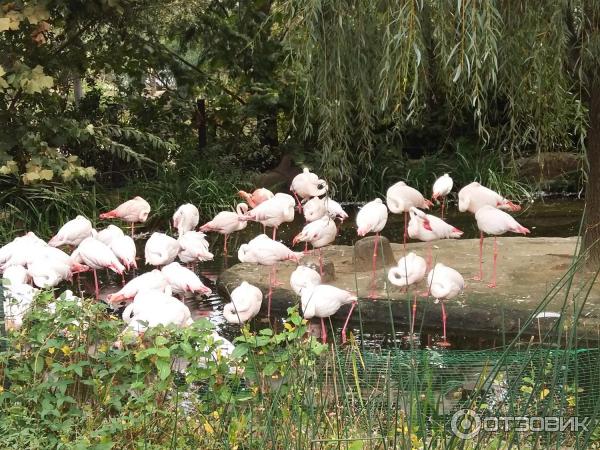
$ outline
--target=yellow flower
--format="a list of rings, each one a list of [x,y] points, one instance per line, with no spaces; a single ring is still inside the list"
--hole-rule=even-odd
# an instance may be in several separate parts
[[[68,356],[71,352],[71,350],[69,346],[65,345],[61,348],[61,350],[63,353],[63,354]]]
[[[51,355],[55,353],[55,348],[53,347],[51,347],[48,349],[48,353],[52,354]]]
[[[284,328],[289,331],[290,331],[290,332],[294,330],[296,328],[293,325],[288,322],[287,321],[284,325]]]
[[[540,399],[542,399],[542,400],[549,394],[550,390],[546,388],[544,388],[540,393]]]
[[[210,423],[209,423],[206,421],[205,421],[203,426],[206,433],[209,434],[214,434],[214,430]]]

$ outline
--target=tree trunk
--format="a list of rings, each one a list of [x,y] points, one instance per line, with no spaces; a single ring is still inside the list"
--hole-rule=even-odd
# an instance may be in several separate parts
[[[206,107],[206,103],[205,99],[198,99],[197,104],[196,121],[198,133],[198,149],[200,153],[202,153],[207,144],[207,124]]]
[[[585,224],[584,235],[584,246],[589,252],[588,263],[591,268],[596,269],[600,266],[600,80],[594,79],[590,91],[589,105],[590,111],[590,127],[588,135],[586,148],[588,165],[586,191],[585,190],[586,202]]]

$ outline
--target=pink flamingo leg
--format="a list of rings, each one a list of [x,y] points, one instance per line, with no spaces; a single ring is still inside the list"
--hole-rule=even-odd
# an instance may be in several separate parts
[[[272,295],[273,291],[272,288],[273,284],[272,277],[272,270],[269,275],[269,282],[268,301],[268,308],[267,317],[270,318],[271,307]]]
[[[442,198],[441,207],[441,219],[444,220],[444,214],[446,198],[444,197]]]
[[[493,274],[491,283],[487,285],[490,288],[494,288],[497,286],[496,283],[496,277],[497,261],[498,251],[497,242],[497,238],[495,235],[494,239],[494,243],[493,264]]]
[[[132,222],[131,225],[131,236],[133,240],[134,237],[134,222]]]
[[[293,194],[297,202],[298,206],[298,210],[301,215],[303,211],[301,202],[296,193],[297,192],[293,192]]]
[[[228,234],[225,234],[224,237],[224,247],[223,254],[226,255],[228,254],[227,246]]]
[[[327,334],[325,325],[324,320],[324,318],[321,318],[321,332],[322,342],[325,344],[327,340]]]
[[[356,304],[356,302],[353,302],[350,309],[342,330],[342,343],[343,345],[346,341],[346,331],[349,320],[352,314],[354,308]]]
[[[279,281],[277,278],[277,274],[276,265],[273,265],[271,270],[272,272],[272,279],[273,277],[272,285],[275,286],[281,286],[285,283]]]
[[[414,297],[412,308],[411,327],[411,332],[410,330],[411,335],[414,334],[414,326],[416,319],[417,298],[417,292],[415,292]]]
[[[404,228],[403,243],[403,247],[405,251],[406,249],[408,233],[407,229],[408,223],[408,213],[406,210],[404,213]]]
[[[441,302],[442,312],[443,330],[443,334],[442,338],[443,338],[442,342],[437,345],[448,347],[446,346],[450,346],[451,345],[447,341],[446,325],[447,319],[446,311],[445,307],[444,300],[440,300]]]
[[[427,266],[427,270],[429,270],[432,266],[432,243],[429,243],[427,246],[427,260],[426,262]]]
[[[483,279],[482,263],[483,265],[483,248],[484,236],[483,232],[480,232],[479,256],[479,275],[472,278],[474,279],[472,280],[479,281]]]
[[[369,298],[374,299],[376,298],[376,270],[377,252],[379,237],[379,233],[376,233],[375,236],[374,247],[372,261],[372,273],[370,287],[370,291]]]
[[[276,235],[277,227],[273,227],[273,231],[272,238],[274,240],[276,240]]]
[[[96,298],[100,297],[99,296],[99,289],[97,275],[96,269],[93,269],[94,278],[95,286],[95,290]]]
[[[323,261],[322,248],[319,248],[319,262],[320,270],[320,274],[322,277],[324,273],[323,268]]]

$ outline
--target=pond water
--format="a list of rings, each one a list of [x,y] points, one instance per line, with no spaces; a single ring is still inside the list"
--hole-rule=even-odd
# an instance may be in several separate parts
[[[256,223],[250,223],[246,229],[231,236],[228,245],[231,253],[225,257],[222,253],[223,239],[221,235],[210,233],[208,237],[214,257],[213,261],[200,263],[196,269],[203,282],[213,290],[213,294],[208,298],[193,298],[185,300],[195,318],[207,317],[214,323],[221,334],[231,340],[239,334],[239,326],[229,324],[223,319],[222,311],[225,300],[220,297],[216,289],[216,281],[220,273],[228,267],[238,263],[237,248],[262,231],[262,227]],[[583,210],[584,202],[578,199],[554,199],[543,201],[537,201],[524,206],[522,211],[514,215],[521,224],[530,228],[532,237],[565,237],[577,235]],[[424,330],[411,338],[407,329],[396,329],[394,334],[390,323],[383,323],[378,326],[371,326],[360,331],[358,325],[352,330],[359,344],[371,350],[394,347],[407,348],[413,346],[417,347],[436,346],[440,339],[441,324],[433,324],[429,332]],[[459,335],[449,333],[448,339],[452,344],[452,349],[487,349],[503,345],[503,341],[510,342],[510,337],[463,333]],[[465,232],[462,238],[475,238],[479,236],[474,217],[465,213],[459,213],[455,205],[451,205],[447,221]],[[341,227],[335,244],[352,245],[357,239],[354,217],[359,208],[359,204],[347,204],[343,206],[351,216]],[[382,234],[394,242],[402,242],[404,222],[402,216],[390,214],[385,228]],[[283,225],[278,232],[278,238],[288,245],[303,226],[303,218],[297,214],[297,219],[292,223]],[[119,289],[121,280],[110,275],[109,279],[103,278],[101,297]],[[270,326],[276,329],[282,326],[281,318],[271,318],[271,325],[264,316],[255,318],[254,328],[260,328]],[[137,236],[138,256],[143,255],[145,241],[150,233],[146,232]],[[84,290],[93,293],[93,287],[88,280],[92,277],[83,275]],[[341,324],[335,321],[331,324],[337,334],[341,329]],[[439,209],[435,208],[432,213],[439,215]],[[141,272],[151,267],[142,267]],[[319,327],[314,326],[316,334]]]

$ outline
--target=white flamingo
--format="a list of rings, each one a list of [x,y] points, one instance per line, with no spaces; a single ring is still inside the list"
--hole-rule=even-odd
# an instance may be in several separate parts
[[[303,214],[306,222],[311,222],[315,221],[319,219],[327,214],[327,208],[324,200],[318,197],[313,197],[304,204],[303,209]]]
[[[407,228],[408,226],[408,214],[411,207],[427,209],[432,206],[432,202],[424,198],[424,196],[417,190],[400,181],[391,186],[387,191],[386,198],[386,202],[390,212],[397,214],[404,213],[404,239],[403,243],[405,250],[408,234]]]
[[[109,247],[92,237],[88,237],[82,241],[74,252],[72,256],[75,262],[81,262],[92,269],[94,276],[96,298],[99,296],[99,289],[97,275],[97,270],[106,268],[120,274],[124,271],[124,267]]]
[[[236,212],[228,211],[221,211],[210,221],[200,227],[200,231],[205,232],[217,232],[224,235],[224,246],[223,253],[227,255],[227,242],[229,235],[237,231],[243,230],[247,225],[247,221],[241,218],[248,213],[248,205],[245,203],[239,203],[236,207]]]
[[[190,203],[186,203],[188,204],[181,205],[173,215],[173,227],[177,229],[179,236],[188,231],[191,231],[195,229],[199,222],[200,217],[198,208]]]
[[[358,236],[364,236],[368,233],[373,232],[375,235],[372,265],[371,291],[368,297],[375,298],[376,294],[375,290],[376,286],[375,282],[376,270],[377,249],[379,241],[379,234],[386,224],[388,216],[388,209],[381,199],[378,198],[364,205],[359,211],[356,217],[357,231]]]
[[[477,221],[477,225],[481,233],[480,246],[480,268],[479,277],[475,278],[479,280],[483,279],[482,266],[482,261],[483,233],[494,235],[493,271],[492,282],[487,286],[491,288],[496,288],[496,271],[498,251],[497,242],[497,236],[507,232],[511,232],[526,235],[531,231],[521,225],[511,216],[505,212],[493,207],[487,205],[480,208],[475,215]]]
[[[213,260],[214,256],[209,250],[209,242],[205,239],[206,235],[202,232],[188,231],[178,238],[178,241],[180,248],[178,255],[179,259],[184,263],[189,264],[194,264],[199,261],[201,262]]]
[[[246,214],[241,216],[244,220],[248,220],[260,222],[265,227],[273,227],[273,241],[276,237],[276,232],[278,227],[285,222],[292,222],[294,219],[294,209],[295,201],[289,194],[277,193],[274,197],[260,204]]]
[[[438,262],[435,267],[429,272],[427,280],[429,291],[433,297],[441,302],[443,327],[443,342],[438,345],[448,346],[446,328],[446,323],[447,317],[444,304],[444,300],[449,300],[455,297],[463,291],[465,283],[461,274],[456,270]]]
[[[193,293],[197,293],[208,296],[212,293],[211,289],[205,286],[197,275],[189,269],[182,266],[178,262],[173,262],[160,269],[172,289],[173,293],[183,295],[187,292]]]
[[[432,190],[432,201],[440,200],[441,204],[441,219],[444,220],[444,213],[446,198],[451,191],[453,187],[453,179],[446,172],[443,176],[438,178],[434,183]]]
[[[410,220],[408,226],[408,234],[411,238],[430,243],[427,247],[427,265],[431,268],[432,258],[432,246],[431,242],[442,239],[460,238],[464,232],[437,217],[426,213],[416,208],[412,207],[409,212],[410,216]]]
[[[346,330],[350,317],[357,302],[357,297],[353,295],[349,292],[330,285],[319,284],[306,287],[301,290],[301,306],[303,315],[305,319],[310,319],[317,316],[321,319],[322,335],[324,344],[327,338],[326,328],[323,319],[335,314],[343,305],[352,304],[342,330],[342,343],[346,342]]]
[[[107,296],[107,301],[112,304],[117,304],[120,302],[132,299],[136,296],[139,291],[145,289],[162,291],[167,287],[168,281],[160,270],[156,269],[140,275],[132,279],[128,282],[117,292]]]
[[[311,268],[303,265],[299,265],[292,273],[290,276],[290,285],[296,294],[300,295],[302,290],[310,286],[321,284],[321,276],[318,272]]]
[[[79,245],[84,239],[91,236],[93,227],[90,221],[82,215],[78,215],[76,218],[69,221],[62,226],[58,232],[48,243],[51,247],[59,247],[65,245],[72,247]]]
[[[302,211],[302,205],[300,199],[308,199],[314,197],[319,197],[327,193],[328,186],[325,180],[319,178],[316,174],[311,172],[308,168],[304,168],[302,173],[295,176],[290,185],[290,190],[296,198],[300,211]]]
[[[145,258],[146,264],[157,266],[163,266],[174,261],[180,250],[180,246],[177,240],[163,233],[154,232],[145,244]]]
[[[249,208],[254,208],[261,203],[274,197],[274,194],[269,190],[265,188],[259,188],[250,193],[243,191],[238,191],[238,195],[251,207]]]
[[[323,273],[323,268],[322,247],[329,245],[334,241],[337,234],[337,228],[333,219],[326,215],[317,220],[309,223],[305,225],[302,231],[293,238],[293,246],[298,242],[303,242],[310,243],[314,249],[319,249],[319,263],[321,276]],[[305,206],[305,212],[307,210]]]
[[[391,268],[388,273],[388,280],[394,285],[408,288],[408,286],[418,283],[424,278],[427,270],[427,264],[424,258],[417,255],[413,252],[410,252],[399,260],[396,266]],[[411,327],[411,335],[414,331],[414,325],[416,317],[417,293],[415,290],[412,308]]]
[[[333,219],[339,219],[341,223],[349,217],[340,204],[336,201],[326,196],[325,201],[325,205],[327,210],[327,214]]]
[[[117,239],[124,236],[123,230],[115,225],[111,224],[105,228],[101,230],[96,234],[95,238],[100,241],[106,245],[110,247],[113,240]]]
[[[230,295],[231,299],[230,303],[226,304],[223,310],[223,314],[225,318],[229,323],[240,324],[244,323],[250,320],[258,314],[262,305],[263,295],[260,289],[244,280],[240,285],[233,290]]]

